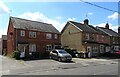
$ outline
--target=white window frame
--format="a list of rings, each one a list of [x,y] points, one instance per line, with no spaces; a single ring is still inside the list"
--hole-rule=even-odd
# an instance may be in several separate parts
[[[55,39],[58,39],[58,35],[56,33],[54,36]]]
[[[102,42],[104,42],[104,36],[102,34]]]
[[[25,31],[23,30],[20,31],[20,36],[25,36]]]
[[[30,31],[29,33],[29,37],[32,38],[36,38],[36,32],[34,32]]]
[[[113,44],[115,44],[115,38],[113,36]]]
[[[29,44],[29,52],[36,52],[36,44]]]
[[[47,45],[46,46],[46,51],[50,52],[52,50],[52,46],[53,45],[49,44]]]
[[[87,32],[85,36],[87,41],[88,39],[89,41],[90,37],[89,32],[88,34]]]
[[[97,41],[99,41],[99,37],[98,33],[96,37]]]
[[[52,39],[52,34],[48,33],[46,35],[46,39]]]

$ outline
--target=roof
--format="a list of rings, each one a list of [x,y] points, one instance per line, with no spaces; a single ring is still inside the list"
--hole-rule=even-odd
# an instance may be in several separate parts
[[[83,24],[78,22],[70,21],[69,22],[73,24],[77,27],[85,32],[93,33],[97,33],[97,31],[96,31],[88,26],[88,25]]]
[[[2,40],[7,40],[7,35],[2,35]]]
[[[14,17],[10,17],[10,18],[13,23],[14,28],[19,29],[32,30],[34,30],[44,32],[58,33],[60,32],[51,24],[49,24],[41,22],[28,20]]]
[[[112,36],[118,37],[118,33],[112,30],[113,29],[108,29],[100,27],[98,27],[100,30],[109,35]]]
[[[97,33],[106,35],[106,33],[105,33],[97,28],[98,27],[94,27],[91,25],[87,25],[90,27],[96,31],[97,31]]]

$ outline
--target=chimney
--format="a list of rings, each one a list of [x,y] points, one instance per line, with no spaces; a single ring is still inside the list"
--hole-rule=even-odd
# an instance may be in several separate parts
[[[108,29],[109,29],[109,25],[110,24],[106,23],[105,28]]]
[[[85,25],[89,25],[89,20],[87,19],[85,19],[84,22]]]

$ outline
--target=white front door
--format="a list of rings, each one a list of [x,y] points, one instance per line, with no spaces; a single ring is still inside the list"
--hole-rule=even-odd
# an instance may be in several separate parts
[[[100,45],[100,53],[104,53],[105,52],[104,49],[104,45]]]
[[[92,57],[92,50],[90,46],[87,47],[88,56],[89,58]]]

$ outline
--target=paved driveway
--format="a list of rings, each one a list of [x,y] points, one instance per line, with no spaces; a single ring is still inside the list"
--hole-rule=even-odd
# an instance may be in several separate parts
[[[21,74],[19,75],[24,74],[33,74],[33,72],[37,72],[37,71],[41,72],[54,70],[63,69],[70,69],[82,67],[89,66],[105,65],[118,64],[118,63],[117,59],[109,59],[103,58],[103,59],[101,58],[97,59],[95,58],[89,59],[73,58],[72,62],[67,62],[69,63],[63,62],[59,62],[54,60],[48,59],[36,60],[26,61],[20,60],[16,60],[9,58],[5,57],[0,57],[0,59],[2,58],[2,74],[7,75],[5,74],[10,74],[14,75],[12,74],[16,75]]]

